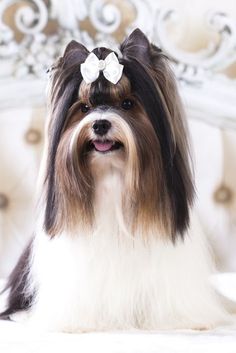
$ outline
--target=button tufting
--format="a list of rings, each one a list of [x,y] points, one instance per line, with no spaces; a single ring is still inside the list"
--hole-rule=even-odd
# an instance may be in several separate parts
[[[9,204],[9,200],[8,198],[4,193],[0,193],[0,210],[4,210],[7,209],[7,208]]]
[[[232,198],[233,198],[233,194],[232,190],[228,187],[224,185],[221,185],[214,193],[214,200],[218,203],[227,203],[231,202]]]
[[[40,131],[36,129],[30,128],[25,134],[25,139],[27,143],[32,144],[37,144],[41,141],[42,135],[41,137],[41,133]]]

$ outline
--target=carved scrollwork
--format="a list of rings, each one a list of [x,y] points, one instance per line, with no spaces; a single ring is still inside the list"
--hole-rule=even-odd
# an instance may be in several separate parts
[[[119,8],[113,4],[111,3],[106,3],[102,0],[93,0],[90,5],[90,18],[93,24],[97,31],[107,34],[108,33],[112,33],[116,31],[118,29],[121,22],[121,13]]]
[[[11,75],[21,76],[31,74],[38,76],[41,68],[55,59],[64,43],[73,37],[83,41],[89,47],[106,42],[112,46],[117,46],[116,34],[122,23],[124,1],[86,0],[70,0],[66,2],[35,0],[30,1],[2,0],[0,4],[0,58],[10,58],[11,69],[9,70]],[[147,0],[130,0],[125,3],[130,5],[133,12],[132,22],[127,24],[124,34],[129,32],[133,27],[140,27],[170,56],[177,67],[178,76],[184,75],[197,83],[201,78],[202,71],[216,72],[224,69],[236,61],[236,23],[224,14],[218,12],[208,14],[207,24],[219,34],[219,43],[210,43],[208,47],[196,53],[189,53],[182,51],[173,44],[168,35],[167,26],[168,22],[178,21],[178,13],[172,9],[160,9],[159,5]],[[14,9],[14,31],[11,24],[4,22],[4,13],[17,2],[18,6]],[[46,34],[45,29],[53,21],[57,23],[57,28],[52,34]],[[95,31],[92,36],[89,30],[83,29],[82,25],[85,20],[91,24]],[[21,40],[16,40],[15,30],[21,34]]]
[[[210,42],[208,47],[203,49],[196,53],[188,53],[175,47],[168,37],[168,33],[166,29],[166,23],[169,21],[177,22],[179,18],[178,13],[172,9],[166,9],[159,12],[156,19],[155,35],[157,40],[164,51],[172,58],[175,63],[179,63],[182,65],[203,69],[204,70],[219,71],[224,69],[231,64],[236,61],[236,23],[230,18],[223,13],[215,12],[211,12],[207,14],[207,23],[209,27],[218,33],[220,39],[218,43]]]
[[[25,35],[35,35],[43,31],[48,21],[48,12],[47,8],[45,4],[42,0],[35,0],[31,1],[28,1],[28,3],[22,2],[22,6],[16,9],[14,16],[14,23],[16,27],[19,32]],[[5,11],[11,6],[18,2],[15,0],[2,0],[0,3],[0,14],[1,44],[5,43],[9,43],[10,41],[14,39],[14,34],[12,29],[4,23],[3,19]],[[14,41],[16,45],[16,41],[14,40]]]
[[[33,0],[33,7],[29,6],[25,6],[18,9],[15,14],[15,22],[17,27],[22,33],[27,34],[36,34],[44,29],[47,23],[48,17],[48,13],[45,3],[40,0]]]

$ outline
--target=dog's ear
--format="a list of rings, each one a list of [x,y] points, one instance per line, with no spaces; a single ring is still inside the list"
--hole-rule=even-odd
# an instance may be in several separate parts
[[[65,57],[72,52],[76,52],[79,53],[77,52],[83,53],[87,55],[88,55],[89,52],[87,48],[82,44],[74,40],[72,40],[66,47],[64,52],[63,57]]]
[[[54,64],[47,70],[48,76],[51,82],[51,86],[49,85],[48,92],[51,92],[51,98],[53,95],[55,99],[55,87],[58,92],[62,94],[65,89],[62,84],[63,80],[65,84],[71,79],[76,78],[81,81],[82,77],[80,71],[80,64],[85,61],[89,53],[88,49],[82,44],[73,40],[66,46],[66,47],[62,56],[58,58]],[[61,81],[60,83],[61,91],[57,89],[56,85],[59,77]]]
[[[85,61],[89,53],[88,49],[82,44],[77,42],[74,40],[72,40],[67,46],[65,49],[62,59],[63,59],[63,68],[65,68],[69,66],[77,65]]]
[[[123,55],[124,59],[133,59],[137,60],[146,64],[150,63],[151,59],[150,52],[150,43],[148,39],[144,33],[139,29],[137,28],[128,36],[120,46],[120,50]]]

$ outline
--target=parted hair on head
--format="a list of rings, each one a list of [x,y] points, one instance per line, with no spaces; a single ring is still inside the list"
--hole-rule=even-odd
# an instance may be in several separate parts
[[[133,181],[126,184],[123,209],[132,224],[131,228],[135,231],[135,225],[144,229],[156,223],[160,231],[174,241],[178,236],[183,237],[189,222],[189,209],[193,201],[194,189],[192,181],[186,123],[174,77],[168,64],[168,59],[159,48],[152,44],[140,30],[136,28],[120,46],[121,55],[116,55],[124,70],[119,81],[115,84],[107,80],[101,71],[98,78],[93,83],[85,83],[81,71],[81,64],[85,62],[90,52],[81,44],[73,40],[66,48],[64,54],[53,67],[49,99],[50,111],[50,119],[48,129],[48,156],[45,177],[45,191],[44,195],[46,203],[44,219],[44,227],[49,235],[53,236],[79,222],[89,225],[93,225],[94,209],[94,190],[96,186],[89,162],[87,125],[82,127],[84,119],[92,112],[98,109],[107,109],[116,113],[120,118],[117,122],[118,130],[129,131],[129,136],[124,136],[122,141],[128,169],[133,168],[128,175]],[[99,60],[104,60],[112,50],[102,47],[92,50]],[[79,132],[75,150],[71,150],[72,140],[75,136],[75,130]],[[128,97],[133,103],[132,109],[128,110],[123,103]],[[131,139],[134,146],[131,154]]]

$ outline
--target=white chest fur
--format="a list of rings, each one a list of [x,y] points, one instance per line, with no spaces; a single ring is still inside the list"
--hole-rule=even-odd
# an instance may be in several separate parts
[[[180,241],[174,245],[169,241],[160,240],[158,236],[147,244],[140,239],[128,233],[124,224],[121,207],[122,176],[111,169],[97,184],[95,207],[96,211],[96,231],[91,234],[64,234],[51,240],[42,231],[37,234],[34,244],[34,253],[32,267],[32,280],[38,289],[34,305],[32,309],[32,321],[48,329],[69,331],[92,330],[127,329],[137,328],[148,329],[189,328],[206,328],[214,325],[223,318],[224,314],[218,301],[208,282],[208,277],[212,269],[209,254],[201,233],[197,227],[193,227],[190,235],[186,235],[185,241]]]

